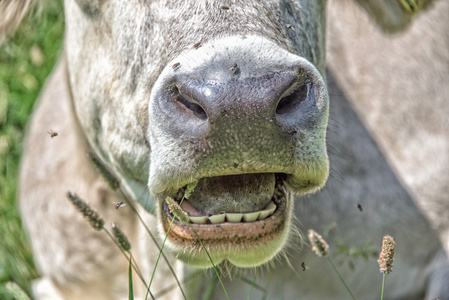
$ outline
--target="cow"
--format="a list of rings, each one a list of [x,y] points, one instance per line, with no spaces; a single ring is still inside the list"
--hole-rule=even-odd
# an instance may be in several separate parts
[[[449,299],[449,282],[448,181],[449,144],[448,129],[449,23],[446,19],[449,8],[447,1],[334,1],[327,4],[325,0],[242,1],[157,1],[65,0],[66,29],[63,49],[58,63],[42,92],[29,125],[21,167],[19,193],[21,214],[31,240],[36,265],[42,277],[32,286],[36,299],[127,299],[129,262],[106,233],[93,230],[68,199],[84,198],[106,223],[105,228],[120,227],[131,244],[132,256],[147,284],[154,269],[150,297],[173,299],[200,299],[207,293],[214,299],[234,299],[267,297],[271,299],[346,299],[350,297],[324,260],[311,252],[302,236],[309,227],[322,232],[332,252],[347,260],[336,265],[357,299],[377,299],[382,279],[372,250],[386,233],[394,236],[397,244],[393,274],[387,276],[385,293],[393,299]],[[8,17],[0,32],[10,30],[24,14],[30,2],[10,2],[2,13]],[[147,290],[134,273],[134,295],[143,300]],[[218,281],[211,269],[213,263],[220,270],[224,288],[209,289]],[[166,236],[164,260],[157,264],[161,245]],[[139,217],[151,232],[160,232],[153,242]],[[172,272],[183,282],[181,291]],[[45,133],[50,129],[58,134],[50,137]],[[362,261],[354,252],[369,258]],[[175,201],[174,209],[166,200]]]

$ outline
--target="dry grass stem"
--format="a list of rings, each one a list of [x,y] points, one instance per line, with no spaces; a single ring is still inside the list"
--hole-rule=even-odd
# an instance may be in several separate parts
[[[118,190],[126,203],[138,218],[141,223],[144,227],[147,232],[150,236],[156,246],[159,250],[162,256],[166,262],[168,267],[173,275],[185,299],[186,298],[185,294],[177,277],[170,263],[165,255],[162,251],[162,249],[153,234],[145,223],[140,215],[134,206],[120,187],[120,181],[115,175],[101,160],[93,151],[87,150],[87,154],[92,162],[96,167],[107,183],[112,190]],[[120,248],[122,251],[122,246],[120,242]],[[151,297],[154,298],[151,292],[150,293]]]

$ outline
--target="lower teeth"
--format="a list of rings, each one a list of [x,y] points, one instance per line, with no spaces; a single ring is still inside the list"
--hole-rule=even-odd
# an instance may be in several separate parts
[[[245,213],[223,213],[215,215],[207,216],[189,216],[190,222],[196,224],[205,224],[209,223],[214,224],[218,224],[227,222],[232,223],[249,222],[253,222],[259,220],[263,220],[274,214],[277,208],[276,203],[272,200],[263,210],[255,212]],[[277,181],[275,192],[273,196],[275,201],[278,202],[283,196],[285,192],[283,191],[284,187],[283,182]],[[180,199],[182,199],[184,194],[185,188],[178,190],[178,194],[176,197],[178,204]]]
[[[196,224],[204,224],[208,223],[215,224],[225,223],[226,221],[230,223],[248,222],[252,222],[258,220],[263,220],[274,214],[277,208],[277,206],[272,200],[267,207],[261,211],[248,213],[224,213],[216,215],[206,216],[189,216],[190,222]]]

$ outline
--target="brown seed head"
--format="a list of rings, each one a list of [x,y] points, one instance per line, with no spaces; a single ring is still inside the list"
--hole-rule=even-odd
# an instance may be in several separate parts
[[[118,242],[120,246],[123,250],[128,251],[130,250],[131,246],[126,236],[125,235],[118,226],[114,223],[112,223],[112,227],[113,233]]]
[[[315,231],[311,229],[309,229],[308,234],[308,238],[310,242],[312,247],[312,251],[317,255],[321,257],[324,256],[328,256],[329,246],[326,241],[322,238],[322,236]]]
[[[120,182],[116,176],[113,173],[101,160],[95,153],[89,150],[88,149],[87,154],[91,161],[96,167],[108,184],[112,190],[116,190],[120,186]]]
[[[84,217],[86,217],[91,226],[98,231],[104,228],[104,221],[95,210],[91,208],[89,204],[88,204],[80,198],[75,194],[68,192],[67,197],[78,210],[82,213]]]
[[[394,249],[395,243],[392,236],[387,235],[383,237],[382,246],[382,250],[377,261],[379,264],[379,269],[381,273],[383,273],[388,274],[392,272],[393,263]]]

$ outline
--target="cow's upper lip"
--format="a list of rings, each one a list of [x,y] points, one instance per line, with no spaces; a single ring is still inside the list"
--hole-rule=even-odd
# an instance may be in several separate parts
[[[175,218],[171,226],[168,237],[173,240],[182,242],[182,244],[197,244],[198,237],[202,239],[203,243],[235,244],[247,240],[270,239],[270,236],[277,235],[283,230],[285,225],[286,211],[288,204],[288,192],[285,183],[285,176],[276,173],[276,187],[270,203],[264,209],[253,212],[239,213],[230,213],[224,212],[210,216],[194,217],[190,216],[189,224],[184,223]],[[167,203],[161,205],[162,212],[161,215],[164,232],[168,231],[171,222],[174,216],[169,210]],[[241,215],[241,221],[238,221]],[[177,199],[178,202],[182,199]],[[257,219],[254,218],[257,214]]]

